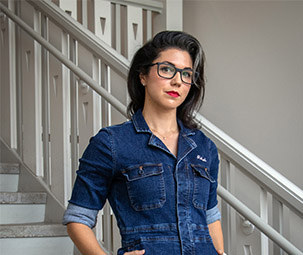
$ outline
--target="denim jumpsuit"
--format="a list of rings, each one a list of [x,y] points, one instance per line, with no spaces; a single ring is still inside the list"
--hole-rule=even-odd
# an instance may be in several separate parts
[[[131,251],[145,249],[145,255],[177,254],[188,255],[217,255],[208,230],[207,214],[212,213],[212,222],[221,218],[217,206],[217,181],[219,160],[216,145],[199,130],[186,128],[179,119],[178,122],[180,130],[178,141],[178,153],[176,157],[169,151],[162,141],[151,132],[143,117],[141,109],[133,115],[132,120],[122,124],[101,129],[97,135],[92,138],[81,159],[70,203],[74,208],[67,209],[64,218],[64,224],[77,221],[84,223],[88,221],[90,212],[95,212],[95,216],[108,199],[116,217],[122,240],[122,246],[118,251],[118,255]],[[87,220],[76,220],[87,211]]]

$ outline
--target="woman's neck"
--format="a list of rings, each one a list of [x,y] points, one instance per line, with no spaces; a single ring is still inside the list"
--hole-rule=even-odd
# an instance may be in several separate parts
[[[164,111],[163,110],[159,111],[153,109],[153,110],[149,109],[148,107],[144,107],[142,113],[147,124],[152,131],[156,131],[162,134],[164,134],[170,132],[176,132],[178,129],[176,110]]]

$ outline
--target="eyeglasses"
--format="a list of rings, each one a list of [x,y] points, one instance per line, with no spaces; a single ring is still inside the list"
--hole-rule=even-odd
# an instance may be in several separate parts
[[[167,62],[158,62],[156,63],[151,64],[148,66],[152,66],[157,65],[157,72],[160,77],[167,79],[172,79],[176,74],[178,71],[180,74],[181,80],[183,83],[191,85],[192,84],[196,81],[199,75],[199,73],[198,72],[194,72],[191,68],[188,68],[180,69],[176,67],[172,64]]]

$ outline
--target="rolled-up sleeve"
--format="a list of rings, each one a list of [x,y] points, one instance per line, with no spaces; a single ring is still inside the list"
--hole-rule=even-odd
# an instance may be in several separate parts
[[[70,202],[64,214],[62,224],[65,225],[72,222],[79,223],[86,225],[91,228],[95,227],[97,220],[97,218],[98,210],[95,210],[89,209],[75,205],[71,203]]]
[[[214,207],[206,211],[206,220],[207,224],[210,224],[216,221],[221,219],[221,214],[217,206]]]

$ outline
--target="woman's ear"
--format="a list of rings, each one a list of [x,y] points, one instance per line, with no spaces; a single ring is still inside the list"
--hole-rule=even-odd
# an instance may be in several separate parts
[[[141,73],[139,75],[140,81],[143,86],[146,86],[147,81],[146,80],[146,75],[145,75]]]

